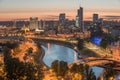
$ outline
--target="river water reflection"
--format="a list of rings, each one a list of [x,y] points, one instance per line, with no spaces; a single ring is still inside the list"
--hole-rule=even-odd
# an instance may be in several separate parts
[[[43,59],[44,63],[48,66],[50,67],[52,62],[56,60],[65,61],[69,64],[76,60],[77,60],[77,55],[76,51],[75,51],[72,49],[64,46],[53,44],[47,43],[49,44],[47,44],[41,47],[45,50],[45,55]],[[93,67],[93,72],[94,70],[95,74],[97,77],[101,75],[103,70],[102,68],[97,67]]]
[[[63,46],[53,44],[49,44],[48,42],[47,46],[42,46],[45,51],[45,55],[43,59],[44,63],[48,66],[50,67],[52,62],[55,60],[59,60],[62,61],[60,60],[66,61],[69,65],[71,63],[75,60],[77,60],[77,55],[76,51],[73,50],[73,49]]]

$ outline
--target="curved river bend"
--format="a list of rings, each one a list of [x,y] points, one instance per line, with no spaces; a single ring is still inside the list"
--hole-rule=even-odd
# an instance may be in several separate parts
[[[77,52],[72,49],[71,48],[59,45],[53,44],[47,43],[49,44],[45,44],[44,47],[42,44],[42,47],[45,51],[45,55],[43,59],[44,63],[48,66],[50,67],[52,62],[56,60],[65,61],[69,64],[76,60],[77,60],[77,54],[79,53],[75,53]],[[95,74],[97,77],[101,75],[102,74],[102,70],[104,69],[97,67],[93,67],[93,72],[94,70]]]

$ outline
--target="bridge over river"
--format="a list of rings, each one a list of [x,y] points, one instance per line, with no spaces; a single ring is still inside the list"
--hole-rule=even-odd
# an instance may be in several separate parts
[[[119,66],[120,62],[120,61],[113,58],[102,58],[90,57],[86,57],[88,58],[84,58],[74,61],[73,63],[69,64],[69,67],[72,67],[73,64],[80,64],[80,63],[89,65],[90,66],[99,66],[105,68],[106,68],[106,65],[109,64],[113,64],[113,66],[112,66],[115,70],[120,71],[120,64]]]

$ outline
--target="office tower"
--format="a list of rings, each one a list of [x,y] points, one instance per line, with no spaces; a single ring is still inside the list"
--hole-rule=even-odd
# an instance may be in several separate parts
[[[43,30],[44,29],[43,24],[43,20],[40,20],[39,25],[39,29]]]
[[[36,17],[30,17],[30,27],[29,25],[30,30],[38,29],[38,18]]]
[[[16,28],[16,20],[14,20],[13,23],[13,27],[11,28]]]
[[[80,28],[80,31],[83,31],[84,28],[82,27],[84,27],[83,22],[83,9],[84,8],[80,7],[77,12],[76,21],[76,26]]]
[[[59,16],[59,22],[64,22],[66,18],[66,17],[65,13],[61,13]]]
[[[76,27],[79,27],[79,18],[80,17],[76,16],[76,25],[75,23]]]
[[[45,30],[47,26],[45,19],[43,22],[43,29]]]
[[[104,20],[103,18],[99,18],[98,20],[101,24],[102,22],[103,24]]]
[[[97,22],[98,20],[98,14],[93,14],[93,22]]]

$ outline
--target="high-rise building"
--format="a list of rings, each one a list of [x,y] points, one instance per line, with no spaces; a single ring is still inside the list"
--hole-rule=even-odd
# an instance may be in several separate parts
[[[66,18],[66,17],[65,13],[61,13],[59,16],[59,22],[64,22]]]
[[[83,31],[83,26],[84,28],[83,21],[83,9],[84,8],[80,7],[77,12],[76,21],[76,26],[80,28],[80,31]]]
[[[99,17],[98,18],[98,14],[93,14],[93,22],[97,22]]]
[[[36,17],[30,17],[30,27],[29,25],[30,30],[37,29],[39,29],[38,20],[38,18]]]
[[[16,20],[14,20],[13,23],[13,27],[11,28],[16,28],[17,27],[16,24]]]
[[[39,29],[42,30],[44,29],[43,24],[43,20],[40,20],[39,23]]]
[[[76,27],[79,27],[79,18],[80,17],[76,16],[76,25],[75,23]]]

